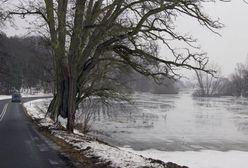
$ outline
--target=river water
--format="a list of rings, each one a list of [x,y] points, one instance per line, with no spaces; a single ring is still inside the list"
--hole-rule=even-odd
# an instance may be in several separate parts
[[[162,151],[195,151],[208,150],[227,151],[231,150],[244,151],[248,151],[248,100],[245,98],[227,97],[213,98],[195,98],[191,96],[191,92],[184,91],[176,95],[141,93],[136,93],[132,95],[135,103],[133,105],[115,106],[106,112],[107,110],[94,118],[93,130],[92,134],[105,141],[113,145],[128,148],[137,151],[143,151],[152,149]]]

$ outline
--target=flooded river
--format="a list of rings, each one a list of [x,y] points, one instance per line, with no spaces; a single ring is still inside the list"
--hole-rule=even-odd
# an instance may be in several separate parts
[[[133,95],[134,105],[114,106],[110,111],[101,113],[101,116],[95,116],[94,121],[92,134],[100,139],[121,147],[130,148],[137,151],[142,151],[152,149],[163,151],[193,151],[208,150],[227,151],[231,150],[244,151],[248,151],[248,100],[244,98],[229,97],[213,98],[193,98],[190,92],[182,92],[177,95],[173,95],[142,93],[137,93]]]

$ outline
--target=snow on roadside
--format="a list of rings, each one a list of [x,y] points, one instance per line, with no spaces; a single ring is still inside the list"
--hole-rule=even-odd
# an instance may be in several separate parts
[[[31,94],[21,93],[21,96],[24,97],[44,97],[53,96],[51,95],[53,94],[49,93],[46,94],[41,92],[36,94]],[[2,100],[11,99],[11,95],[0,95],[0,100]]]
[[[34,94],[26,93],[21,93],[21,96],[24,97],[46,97],[54,95],[51,93],[47,93],[39,92]]]
[[[44,99],[39,99],[24,103],[23,104],[24,108],[25,107],[28,114],[33,120],[39,120],[39,125],[44,127],[53,125],[53,121],[48,117],[46,116],[46,112],[49,104],[51,100],[51,98],[46,98]]]
[[[82,136],[75,134],[69,134],[64,131],[59,131],[55,130],[57,131],[52,131],[52,132],[55,136],[64,140],[68,143],[75,147],[75,149],[84,151],[84,154],[89,157],[95,157],[95,156],[99,157],[101,162],[105,163],[110,161],[111,162],[111,166],[116,167],[127,168],[125,167],[132,168],[145,167],[162,168],[166,168],[166,166],[162,164],[158,163],[152,163],[152,161],[140,155],[133,154],[133,153],[122,150],[116,147],[113,147],[97,141],[90,137],[86,136]]]
[[[75,149],[83,151],[86,156],[93,157],[98,157],[101,162],[105,163],[109,162],[114,167],[119,167],[138,168],[142,167],[159,168],[167,168],[166,164],[162,162],[158,162],[133,153],[128,151],[122,150],[119,148],[115,147],[102,143],[91,137],[81,134],[68,134],[67,132],[59,130],[51,130],[52,134],[57,137],[63,140],[72,145]],[[25,109],[26,107],[27,112],[34,120],[39,121],[40,126],[52,126],[53,123],[52,120],[45,116],[45,112],[51,99],[40,99],[24,103]]]
[[[40,89],[34,88],[26,89],[22,88],[21,87],[20,92],[23,98],[24,97],[44,97],[51,96],[54,94],[50,93],[45,93],[44,89]]]
[[[0,95],[0,100],[10,99],[12,97],[9,95]]]

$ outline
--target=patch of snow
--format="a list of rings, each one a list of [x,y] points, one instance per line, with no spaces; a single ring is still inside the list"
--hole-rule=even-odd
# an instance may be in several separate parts
[[[62,117],[59,115],[58,117],[58,121],[61,125],[62,127],[66,128],[67,123],[67,119]]]
[[[86,156],[90,157],[94,156],[95,157],[99,157],[101,161],[106,162],[111,161],[111,165],[114,167],[122,167],[135,168],[148,166],[147,167],[161,168],[165,168],[165,166],[159,163],[153,163],[148,159],[144,157],[133,153],[128,151],[122,150],[119,148],[110,146],[99,142],[90,137],[86,136],[87,135],[82,136],[74,134],[69,134],[64,131],[58,131],[52,131],[52,133],[57,137],[64,140],[65,141],[73,146],[78,150],[82,150]]]
[[[53,122],[46,114],[47,109],[49,104],[51,100],[50,98],[45,98],[47,99],[39,99],[24,103],[23,105],[26,109],[29,116],[34,120],[39,120],[39,124],[42,126],[48,126],[53,125]]]
[[[81,136],[85,136],[85,134],[81,133],[79,130],[75,129],[74,128],[74,132],[73,130],[74,134],[76,134]]]
[[[54,94],[50,93],[45,93],[43,89],[29,88],[31,89],[23,89],[23,87],[20,91],[20,92],[23,98],[24,97],[44,97],[51,96]]]
[[[22,97],[44,97],[53,96],[53,94],[51,93],[47,93],[39,92],[34,94],[26,93],[21,93]]]
[[[226,152],[220,151],[211,150],[191,151],[181,151],[169,152],[156,150],[152,149],[143,151],[136,151],[130,148],[121,148],[121,149],[141,155],[145,157],[148,157],[161,160],[165,162],[170,161],[177,163],[181,165],[185,165],[191,168],[242,168],[247,167],[247,164],[248,152],[244,151],[224,151]]]
[[[9,95],[0,95],[0,100],[10,99],[12,97]]]

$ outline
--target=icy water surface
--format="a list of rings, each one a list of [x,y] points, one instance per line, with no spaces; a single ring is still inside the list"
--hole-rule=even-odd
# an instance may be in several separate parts
[[[248,151],[248,100],[244,98],[227,97],[217,98],[193,98],[190,93],[183,92],[177,95],[160,95],[145,93],[137,93],[133,95],[135,101],[135,105],[120,106],[116,105],[113,109],[94,118],[93,134],[99,138],[114,145],[131,148],[135,150],[143,150],[154,149],[162,151],[182,151],[213,150],[217,150],[222,151],[233,150]]]

